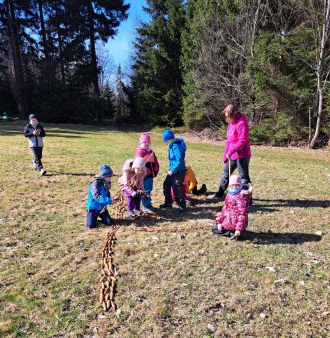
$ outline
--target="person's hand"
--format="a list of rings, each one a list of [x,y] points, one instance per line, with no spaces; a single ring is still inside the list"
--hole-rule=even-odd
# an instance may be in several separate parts
[[[112,199],[112,204],[116,204],[118,201],[116,199]]]
[[[157,177],[157,173],[153,172],[153,178]]]
[[[221,231],[222,230],[222,226],[219,222],[218,226],[218,230]]]
[[[33,133],[33,135],[40,135],[40,131],[38,130],[34,130]]]
[[[228,160],[231,160],[230,155],[228,153],[226,156]]]
[[[168,171],[168,175],[171,176],[174,174],[170,171]]]
[[[147,195],[149,194],[143,193],[142,198],[145,200],[149,198],[151,196]]]
[[[235,237],[239,237],[241,235],[241,231],[237,230],[235,232]]]
[[[133,191],[131,194],[132,198],[133,197],[137,196],[137,193],[139,192]]]

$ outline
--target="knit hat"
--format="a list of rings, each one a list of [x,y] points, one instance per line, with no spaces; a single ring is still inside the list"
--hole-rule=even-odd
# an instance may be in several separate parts
[[[242,182],[240,176],[236,175],[232,175],[229,180],[229,186],[231,185],[240,184],[238,185],[242,186]]]
[[[34,115],[36,114],[30,114],[29,117],[29,121],[30,121],[35,118],[36,119],[38,118]]]
[[[144,158],[140,157],[136,157],[133,163],[132,167],[133,169],[138,168],[140,168],[144,166],[145,165],[145,161]]]
[[[144,135],[143,133],[139,139],[140,144],[144,142],[148,142],[149,143],[151,142],[150,135],[145,133]]]
[[[172,130],[165,130],[162,134],[162,138],[164,142],[166,142],[170,140],[175,138],[175,136]]]
[[[111,178],[113,176],[113,172],[109,165],[105,164],[104,164],[100,167],[99,172],[99,176],[102,178]]]
[[[127,159],[124,163],[124,164],[122,168],[124,171],[128,171],[132,169],[132,165],[134,161],[134,159],[130,158],[131,159]]]

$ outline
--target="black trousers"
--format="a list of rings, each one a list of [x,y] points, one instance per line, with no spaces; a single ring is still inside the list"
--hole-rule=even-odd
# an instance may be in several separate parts
[[[173,192],[175,197],[175,200],[179,207],[183,208],[184,209],[186,208],[186,204],[183,193],[181,187],[182,184],[186,174],[186,170],[182,170],[184,171],[179,171],[174,174],[170,175],[167,175],[164,181],[163,186],[163,190],[165,198],[165,203],[169,205],[172,205],[171,187],[173,188]]]

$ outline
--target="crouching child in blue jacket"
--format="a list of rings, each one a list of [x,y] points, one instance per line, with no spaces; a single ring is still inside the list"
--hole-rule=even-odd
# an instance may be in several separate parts
[[[116,203],[116,200],[110,197],[111,182],[110,181],[113,176],[113,172],[109,165],[105,164],[100,167],[99,172],[99,176],[94,179],[89,186],[86,207],[87,212],[86,221],[86,226],[89,228],[95,228],[98,215],[104,224],[108,226],[112,224],[112,220],[107,209],[107,205],[111,205]]]

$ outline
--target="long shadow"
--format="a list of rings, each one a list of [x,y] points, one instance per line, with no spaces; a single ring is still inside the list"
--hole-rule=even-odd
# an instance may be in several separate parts
[[[47,171],[45,175],[43,176],[60,176],[65,175],[70,176],[90,176],[92,178],[96,177],[96,173],[77,173],[61,172],[57,172]],[[118,174],[114,174],[113,177],[119,177],[119,175]]]
[[[254,203],[249,209],[249,213],[262,212],[277,212],[281,208],[286,207],[309,208],[330,208],[330,200],[313,200],[287,199],[289,200],[283,199],[277,199],[273,200],[267,199],[259,199],[253,198]],[[221,201],[209,200],[207,201],[200,202],[204,204],[210,204],[219,203]],[[200,203],[199,200],[196,205]]]
[[[256,204],[249,207],[249,214],[256,213],[264,212],[264,213],[268,212],[269,213],[276,212],[280,209],[275,207],[272,205],[268,205],[274,207],[272,208],[264,205]],[[195,206],[194,207],[200,208],[199,204],[207,205],[206,208],[209,209],[214,209],[216,208],[220,212],[222,207],[222,203],[221,201],[207,200],[198,200],[194,201]],[[215,207],[214,207],[210,205],[215,205]],[[283,207],[283,205],[280,206]]]
[[[312,200],[302,199],[304,200],[298,199],[291,200],[281,199],[276,199],[272,200],[266,199],[255,199],[255,198],[252,200],[257,201],[264,203],[256,206],[261,207],[269,206],[267,205],[274,207],[298,207],[313,208],[317,207],[326,208],[330,207],[330,200]],[[265,204],[264,202],[270,202],[269,204]]]
[[[316,242],[321,240],[322,236],[314,234],[302,233],[271,233],[259,232],[259,233],[246,230],[242,235],[241,241],[251,241],[256,244],[260,245],[283,244],[301,244],[307,242]]]
[[[43,176],[60,176],[64,175],[69,176],[89,176],[93,178],[95,175],[95,173],[74,173],[58,172],[53,172],[47,171],[45,175]]]

